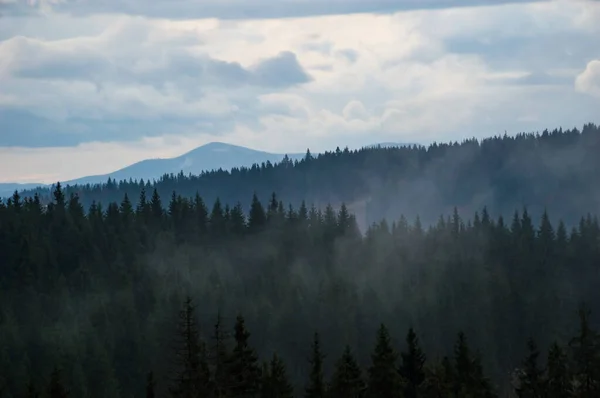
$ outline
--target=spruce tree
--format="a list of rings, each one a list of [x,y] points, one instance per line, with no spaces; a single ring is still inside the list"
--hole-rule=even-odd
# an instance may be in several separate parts
[[[328,398],[356,398],[361,397],[364,393],[365,387],[365,383],[362,376],[362,372],[352,353],[350,346],[347,345],[341,357],[336,364],[328,393]]]
[[[274,354],[269,364],[264,367],[261,390],[261,398],[293,398],[293,388],[288,378],[285,365],[278,355]]]
[[[227,347],[227,335],[223,329],[221,313],[218,311],[216,322],[213,329],[212,344],[209,353],[209,358],[212,370],[212,396],[218,398],[225,397],[227,388],[228,372],[228,361],[229,355]]]
[[[248,223],[249,231],[252,233],[262,230],[266,223],[267,218],[264,207],[263,207],[255,193],[252,198],[248,219]]]
[[[249,346],[249,339],[250,335],[245,326],[244,318],[240,315],[237,315],[234,331],[235,345],[229,361],[228,372],[228,385],[229,395],[233,397],[247,398],[258,397],[260,393],[261,370],[258,363],[258,358],[253,348]]]
[[[568,368],[568,358],[561,347],[555,342],[550,348],[548,354],[546,374],[546,381],[544,387],[545,393],[547,398],[570,398],[571,384]]]
[[[172,397],[177,398],[196,398],[205,396],[208,392],[209,380],[209,374],[208,367],[206,363],[204,348],[199,339],[199,333],[195,317],[195,308],[190,297],[187,297],[185,301],[184,306],[179,315],[177,343],[175,350],[176,367],[170,390]]]
[[[29,381],[25,395],[26,398],[40,398],[40,395],[37,389],[33,380]],[[0,393],[0,397],[2,396]]]
[[[401,363],[399,369],[400,374],[403,378],[404,386],[403,390],[404,394],[404,398],[417,398],[418,396],[419,387],[425,379],[424,367],[426,358],[419,345],[418,337],[412,328],[410,328],[407,334],[406,339],[407,348],[406,352],[401,352]]]
[[[367,395],[368,398],[396,398],[401,394],[402,388],[401,378],[397,370],[397,354],[392,346],[390,337],[387,329],[384,324],[381,324],[378,331],[374,351],[371,356],[372,363],[368,370]]]
[[[149,372],[147,376],[146,391],[146,398],[155,398],[155,394],[156,382],[155,383],[153,372]]]
[[[455,396],[460,397],[462,396],[473,395],[476,383],[476,364],[469,348],[465,334],[463,332],[459,332],[454,349],[454,360],[453,383],[453,388]]]
[[[452,380],[445,366],[444,361],[427,366],[424,370],[425,376],[424,382],[420,385],[418,393],[420,397],[427,398],[448,398],[452,397]]]
[[[519,382],[516,392],[519,398],[543,398],[543,372],[539,367],[538,360],[540,353],[533,339],[529,339],[527,344],[528,348],[528,354],[523,362],[518,382]]]
[[[312,347],[312,353],[309,360],[310,366],[309,380],[305,390],[305,398],[322,398],[325,396],[326,390],[324,378],[323,363],[325,357],[321,350],[320,343],[320,338],[318,333],[315,332]]]
[[[50,379],[47,390],[47,394],[48,398],[69,398],[69,393],[68,389],[64,386],[60,370],[56,366],[50,375]]]
[[[570,345],[572,353],[573,365],[573,375],[575,379],[575,396],[578,398],[590,398],[600,396],[600,353],[599,336],[590,326],[589,322],[590,312],[583,304],[578,311],[580,327],[578,335],[571,340]]]

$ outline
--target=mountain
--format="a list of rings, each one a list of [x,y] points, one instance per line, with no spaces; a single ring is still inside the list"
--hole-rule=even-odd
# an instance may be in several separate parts
[[[579,216],[586,213],[600,214],[600,187],[592,182],[597,180],[597,172],[600,168],[600,127],[588,123],[582,129],[544,131],[513,136],[496,136],[481,140],[466,140],[460,143],[432,144],[426,147],[368,148],[357,150],[327,152],[292,166],[281,164],[274,167],[262,167],[231,173],[208,173],[190,178],[169,177],[159,181],[153,186],[166,203],[174,190],[186,199],[200,193],[206,203],[213,203],[218,197],[222,203],[233,205],[240,202],[246,209],[255,193],[260,200],[268,201],[274,191],[285,204],[289,203],[297,208],[303,201],[321,208],[329,204],[335,207],[345,203],[363,227],[384,219],[395,222],[402,214],[412,220],[418,215],[423,226],[437,223],[441,214],[452,213],[455,207],[462,213],[475,213],[485,206],[490,213],[503,216],[511,221],[515,210],[527,208],[529,216],[538,219],[546,210],[570,226],[577,225]],[[76,191],[85,209],[93,202],[121,202],[125,194],[130,198],[139,198],[142,187],[138,182],[88,187],[79,186],[64,190],[68,194]],[[52,200],[49,189],[22,193],[27,196],[38,192],[47,201]]]
[[[118,181],[132,179],[137,180],[141,179],[148,180],[158,179],[165,174],[176,174],[182,171],[186,174],[199,174],[204,171],[219,170],[217,169],[229,170],[235,167],[249,166],[269,161],[273,163],[280,162],[286,155],[256,150],[240,146],[218,142],[213,142],[197,148],[180,156],[173,158],[144,160],[108,174],[87,176],[63,182],[67,185],[105,183],[109,177]],[[48,186],[48,184],[36,183],[21,184],[15,183],[0,183],[0,197],[7,197],[13,194],[15,190],[21,191]],[[292,160],[304,158],[305,154],[295,153],[287,155]]]
[[[213,142],[197,148],[178,157],[165,159],[147,159],[108,174],[84,177],[64,182],[69,185],[107,182],[109,177],[118,181],[132,179],[137,180],[141,179],[148,180],[157,179],[166,174],[183,172],[185,174],[199,174],[204,171],[219,170],[217,169],[229,170],[235,167],[250,166],[256,163],[269,162],[273,163],[282,161],[286,154],[278,154],[255,150],[240,146],[217,142]],[[287,155],[291,160],[300,159],[306,155],[297,153]]]
[[[278,163],[287,155],[273,153],[251,149],[246,147],[218,142],[212,142],[195,149],[175,158],[157,159],[146,159],[108,174],[88,176],[62,182],[67,185],[80,185],[102,183],[106,182],[109,178],[119,181],[132,179],[137,180],[141,179],[148,180],[158,179],[165,174],[177,174],[182,171],[186,175],[191,174],[196,175],[203,172],[221,169],[230,170],[235,167],[247,167],[265,162]],[[11,196],[15,190],[21,191],[33,189],[37,187],[46,187],[50,184],[34,183],[21,184],[15,183],[0,183],[0,198]],[[366,147],[395,147],[419,145],[410,143],[395,143],[388,142],[370,145]],[[291,160],[302,159],[306,153],[293,153],[286,156]]]
[[[16,191],[20,191],[32,189],[41,186],[45,184],[33,183],[0,183],[0,198],[7,197],[11,195]]]

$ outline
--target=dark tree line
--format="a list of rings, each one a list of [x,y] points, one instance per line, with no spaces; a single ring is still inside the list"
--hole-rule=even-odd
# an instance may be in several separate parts
[[[308,360],[309,373],[304,389],[295,394],[284,362],[275,352],[270,360],[261,361],[249,342],[250,334],[241,315],[236,316],[233,339],[219,341],[223,345],[208,346],[200,334],[192,300],[188,296],[180,313],[176,334],[178,342],[172,353],[175,360],[169,377],[163,379],[168,386],[167,392],[160,392],[152,371],[146,375],[145,398],[154,398],[160,396],[194,398],[220,397],[269,398],[292,398],[296,396],[308,398],[498,398],[490,379],[484,374],[480,352],[473,352],[464,333],[459,333],[454,344],[452,355],[428,362],[414,330],[410,328],[406,336],[404,347],[400,352],[395,348],[388,330],[383,323],[379,327],[368,365],[363,370],[358,363],[350,346],[346,345],[342,354],[335,362],[330,378],[325,375],[323,364],[326,357],[321,348],[319,334],[315,333],[310,356]],[[583,305],[579,312],[579,330],[569,343],[567,349],[555,342],[550,348],[544,364],[540,360],[540,353],[532,337],[527,342],[528,352],[520,367],[514,371],[512,384],[505,395],[521,398],[594,398],[600,394],[600,335],[589,326],[589,312]],[[50,398],[69,398],[70,391],[56,366],[50,376],[44,396]],[[32,375],[32,379],[22,391],[25,398],[40,398],[36,385],[41,380]]]
[[[0,387],[6,397],[20,397],[32,380],[38,389],[57,379],[76,397],[127,397],[144,395],[144,386],[156,383],[157,395],[217,391],[217,396],[248,396],[289,389],[284,374],[297,395],[317,396],[331,390],[346,394],[397,394],[408,396],[426,387],[433,394],[441,388],[475,397],[509,391],[516,366],[524,375],[540,375],[519,381],[523,396],[548,385],[576,384],[581,397],[594,396],[597,382],[597,337],[587,315],[578,327],[570,313],[582,301],[598,312],[599,294],[600,227],[596,217],[584,216],[575,228],[569,229],[563,223],[553,224],[546,212],[537,224],[525,208],[508,219],[491,217],[486,207],[466,222],[457,211],[425,229],[420,220],[375,223],[362,235],[347,207],[285,206],[274,194],[265,206],[255,195],[248,210],[216,200],[209,207],[199,195],[187,198],[174,193],[164,203],[157,191],[141,193],[134,203],[126,194],[119,203],[93,204],[86,211],[76,195],[66,195],[58,185],[47,207],[36,197],[23,199],[16,194],[0,206]],[[405,349],[399,357],[391,342],[413,327],[431,361],[425,376],[399,363],[422,363],[422,351]],[[545,369],[535,368],[533,359],[519,366],[528,349],[534,353],[538,346],[552,354]],[[179,310],[188,293],[197,303],[195,316]],[[175,324],[195,341],[194,345],[173,332]],[[467,358],[453,364],[452,348]],[[562,372],[565,365],[569,375],[565,380],[550,375]],[[416,333],[408,332],[409,341],[417,342]],[[525,344],[530,337],[535,337],[536,347]],[[570,344],[568,351],[553,343]],[[232,334],[226,326],[236,324]]]
[[[528,206],[529,213],[538,219],[545,209],[571,226],[582,213],[600,213],[600,185],[590,183],[597,180],[597,171],[600,167],[600,127],[587,123],[582,129],[557,129],[514,136],[498,136],[481,140],[472,139],[451,143],[435,143],[427,147],[419,146],[392,148],[366,148],[358,150],[338,149],[314,157],[308,152],[302,161],[285,160],[277,164],[268,162],[248,168],[210,171],[199,175],[165,175],[157,181],[109,181],[103,184],[66,187],[66,195],[77,193],[86,208],[94,201],[103,203],[120,202],[126,192],[132,198],[137,198],[143,189],[150,193],[156,188],[160,196],[166,198],[175,190],[184,197],[191,197],[198,191],[209,204],[220,198],[225,204],[241,202],[245,211],[249,209],[249,200],[255,192],[261,201],[266,202],[274,190],[282,199],[298,208],[303,200],[322,208],[329,202],[337,208],[344,202],[356,216],[362,230],[381,219],[396,220],[402,215],[412,218],[419,214],[425,226],[435,222],[438,215],[451,213],[455,206],[464,214],[472,214],[486,205],[491,213],[508,217],[517,208]],[[32,196],[36,191],[44,204],[52,199],[51,189],[24,192],[23,196]]]

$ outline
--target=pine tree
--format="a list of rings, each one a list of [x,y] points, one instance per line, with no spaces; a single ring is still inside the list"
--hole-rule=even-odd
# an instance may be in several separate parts
[[[516,392],[519,398],[543,398],[543,371],[539,368],[538,361],[540,353],[533,339],[529,339],[527,344],[528,348],[528,354],[525,360],[524,359],[518,382],[519,382]]]
[[[246,222],[241,203],[238,202],[233,208],[230,213],[230,218],[231,232],[236,235],[243,235],[246,230]]]
[[[153,372],[149,372],[147,376],[146,391],[146,398],[155,398],[155,394],[156,382],[155,383]]]
[[[161,199],[156,188],[155,188],[152,195],[150,203],[150,207],[152,215],[154,225],[159,227],[162,223],[162,220],[164,215],[164,211]]]
[[[217,198],[214,203],[210,214],[209,223],[209,231],[212,236],[217,239],[222,238],[225,234],[227,228],[224,210],[221,200]]]
[[[454,353],[454,361],[453,384],[454,394],[458,397],[465,395],[472,395],[476,389],[477,380],[476,375],[476,362],[472,355],[465,335],[463,332],[459,332],[457,340],[455,344]]]
[[[145,188],[142,188],[140,192],[138,203],[136,209],[136,215],[143,223],[147,223],[149,219],[151,213],[151,209],[150,205],[147,200],[147,197]]]
[[[545,393],[547,398],[570,398],[571,384],[567,365],[568,363],[568,359],[562,348],[555,342],[550,348],[548,353],[546,377],[546,382],[544,387]]]
[[[222,318],[220,312],[218,312],[212,338],[212,345],[210,348],[210,354],[209,358],[212,366],[212,396],[218,398],[225,397],[227,389],[228,371],[228,357],[229,357],[226,340],[227,336],[222,327]]]
[[[392,346],[388,330],[382,323],[378,330],[375,348],[371,357],[372,363],[368,370],[367,398],[393,398],[397,397],[401,394],[402,386],[401,378],[397,371],[396,364],[398,356]]]
[[[69,397],[69,392],[63,384],[60,370],[56,366],[52,372],[50,377],[50,381],[47,390],[47,394],[48,398],[65,398]]]
[[[259,396],[260,392],[261,370],[258,363],[258,358],[253,348],[249,347],[249,341],[250,333],[246,330],[244,318],[240,315],[237,315],[234,331],[235,345],[229,361],[228,372],[229,372],[228,385],[229,395],[233,397],[250,398]]]
[[[326,391],[325,386],[323,366],[324,356],[321,350],[320,341],[320,337],[318,333],[315,332],[312,347],[312,354],[309,362],[311,367],[310,370],[308,384],[305,389],[305,398],[324,398]]]
[[[400,375],[402,376],[404,383],[404,398],[417,398],[418,396],[419,387],[425,379],[424,367],[426,358],[419,345],[418,337],[412,328],[410,328],[406,337],[407,351],[401,353],[401,357],[402,361],[399,368]]]
[[[284,363],[275,353],[273,356],[269,364],[264,367],[261,390],[261,398],[293,398],[293,388],[289,381]]]
[[[443,362],[428,366],[424,369],[425,377],[419,388],[418,396],[425,398],[448,398],[452,397],[451,390],[452,392],[452,380],[451,375],[446,368],[447,363]]]
[[[265,226],[267,218],[264,208],[260,202],[256,194],[254,194],[252,198],[248,220],[248,226],[251,233],[259,231]]]
[[[578,335],[570,341],[570,345],[572,353],[573,363],[573,373],[575,380],[575,396],[578,398],[590,398],[600,396],[600,354],[599,337],[597,333],[590,328],[589,322],[590,310],[581,305],[578,313],[579,315],[580,326]]]
[[[200,237],[204,237],[207,231],[208,227],[208,210],[204,201],[200,195],[196,192],[193,203],[193,211],[195,219],[194,223],[195,225],[195,229]]]
[[[28,398],[38,398],[41,396],[40,395],[35,386],[35,384],[33,380],[30,380],[30,381],[27,386],[27,390],[25,394],[25,397]],[[0,396],[2,396],[1,393]]]
[[[363,395],[365,388],[365,383],[363,379],[361,370],[352,353],[350,346],[347,345],[341,357],[336,364],[328,393],[328,397],[333,398],[357,398]]]
[[[187,297],[185,301],[183,310],[179,313],[178,334],[178,343],[175,349],[176,369],[173,380],[173,384],[170,389],[171,395],[178,398],[196,398],[205,396],[208,392],[209,380],[209,373],[205,358],[204,348],[199,339],[199,332],[197,327],[194,313],[195,309],[191,298]]]

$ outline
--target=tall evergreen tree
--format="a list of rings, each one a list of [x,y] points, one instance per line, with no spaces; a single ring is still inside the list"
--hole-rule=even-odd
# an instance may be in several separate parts
[[[550,348],[548,354],[546,376],[546,382],[544,386],[545,393],[545,397],[550,398],[569,398],[572,388],[568,367],[568,358],[561,347],[555,342]]]
[[[61,373],[59,369],[55,367],[50,375],[50,379],[47,390],[47,394],[48,398],[68,398],[70,394],[69,393],[68,389],[64,386]]]
[[[26,398],[38,398],[41,396],[40,395],[37,389],[33,380],[32,380],[28,383],[27,388],[25,395]],[[0,396],[2,396],[1,393]]]
[[[210,360],[212,367],[212,374],[213,378],[212,383],[212,395],[217,398],[225,397],[227,392],[228,370],[228,362],[229,354],[227,344],[227,334],[223,329],[221,313],[218,311],[216,322],[214,326],[212,340],[212,345],[210,351]]]
[[[404,382],[404,398],[417,398],[420,386],[423,382],[425,378],[424,368],[426,357],[419,345],[418,338],[412,327],[407,333],[406,340],[407,347],[406,352],[401,352],[401,362],[399,370]]]
[[[543,371],[539,367],[538,360],[540,353],[533,339],[529,339],[527,344],[528,350],[528,354],[523,363],[519,377],[519,384],[516,390],[516,392],[519,398],[541,398],[544,396],[543,391],[543,386],[544,382],[543,377]]]
[[[578,335],[571,340],[570,345],[572,353],[573,363],[573,373],[575,380],[575,397],[580,398],[590,398],[600,396],[600,352],[599,337],[596,331],[591,328],[589,322],[590,310],[582,304],[578,312],[580,325]]]
[[[155,394],[156,382],[155,383],[153,372],[149,372],[147,376],[146,391],[146,398],[155,398]]]
[[[310,370],[308,383],[305,389],[305,398],[321,398],[325,397],[326,390],[323,363],[325,357],[321,349],[320,338],[319,333],[314,333],[311,356],[309,361],[310,365]]]
[[[368,370],[367,394],[367,398],[394,398],[400,396],[402,389],[402,381],[397,369],[397,360],[398,356],[392,345],[388,330],[382,323],[378,330],[374,351],[371,356],[372,363]]]
[[[347,345],[341,357],[337,362],[334,371],[328,393],[328,398],[359,398],[364,394],[366,386],[362,376],[362,372],[352,353],[350,346]]]
[[[261,398],[293,398],[293,388],[288,378],[285,366],[280,357],[274,354],[270,362],[263,371],[263,380],[261,388]]]
[[[253,348],[249,346],[249,340],[250,334],[246,328],[244,318],[239,314],[236,319],[235,328],[235,345],[232,352],[228,369],[229,373],[228,383],[229,395],[233,397],[248,398],[258,397],[260,393],[261,370],[258,363],[258,358]]]
[[[177,398],[197,398],[205,396],[208,392],[209,382],[209,373],[206,361],[204,348],[200,341],[199,332],[195,315],[195,308],[189,295],[185,300],[184,307],[179,313],[178,332],[175,350],[175,362],[176,367],[170,390],[172,397]]]

